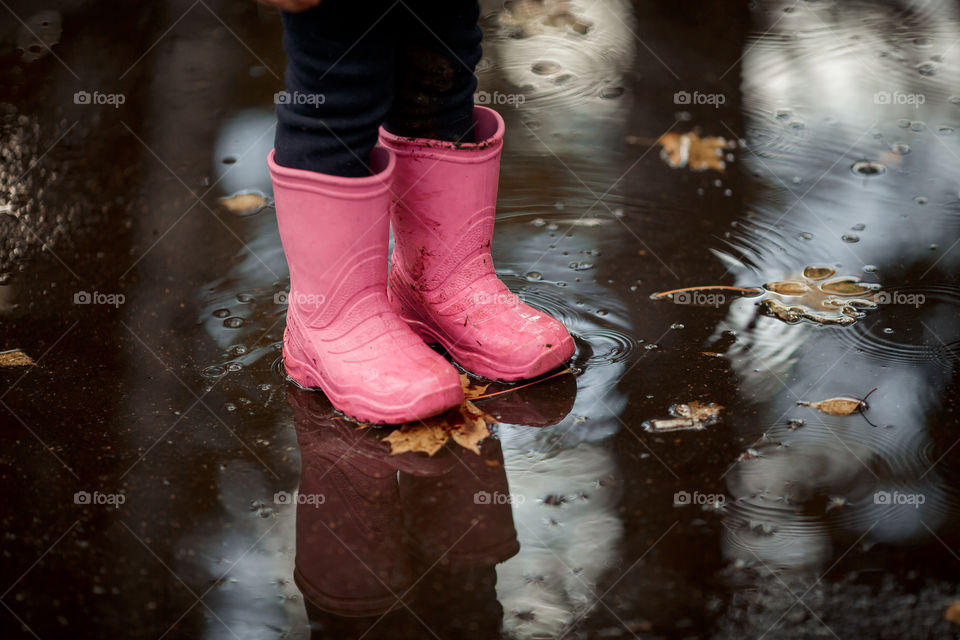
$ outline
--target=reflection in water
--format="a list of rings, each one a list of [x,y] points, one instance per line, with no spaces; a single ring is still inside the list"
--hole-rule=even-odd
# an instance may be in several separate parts
[[[437,604],[433,599],[442,584],[445,598],[461,601],[464,617],[482,626],[476,637],[495,636],[499,615],[490,616],[490,607],[498,608],[493,587],[493,566],[517,553],[518,545],[510,504],[516,497],[508,486],[498,441],[488,438],[478,455],[449,446],[431,458],[415,452],[392,456],[376,429],[362,429],[337,415],[322,394],[288,386],[301,453],[300,490],[289,499],[296,504],[296,583],[315,610],[312,617],[326,628],[351,625],[343,617],[376,618],[396,609],[432,621],[428,628],[444,637],[454,632],[463,620],[436,621],[429,610]],[[364,628],[373,629],[378,623],[367,619]],[[482,575],[479,590],[469,588]],[[380,631],[391,631],[388,623]]]
[[[930,537],[958,507],[956,486],[950,486],[935,465],[944,451],[930,437],[958,368],[960,291],[954,279],[960,255],[946,251],[958,238],[953,172],[960,146],[948,134],[959,113],[949,98],[960,77],[960,53],[951,46],[959,35],[952,2],[929,3],[916,12],[905,6],[858,3],[800,4],[769,2],[758,29],[769,32],[748,46],[743,63],[748,149],[743,161],[759,180],[746,203],[752,213],[732,230],[727,262],[744,286],[781,278],[810,264],[825,264],[880,284],[893,297],[849,327],[816,327],[808,323],[791,324],[758,315],[753,300],[734,300],[715,337],[733,330],[738,338],[727,354],[747,396],[759,403],[762,424],[737,424],[753,448],[728,471],[727,487],[736,500],[728,508],[725,555],[746,563],[821,572],[856,543],[907,545]],[[835,418],[795,404],[839,395],[862,396],[876,386],[867,414],[875,427],[858,415]],[[855,171],[867,161],[885,171]]]

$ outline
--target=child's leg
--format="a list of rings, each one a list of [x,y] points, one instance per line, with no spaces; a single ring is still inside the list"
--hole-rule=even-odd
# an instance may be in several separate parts
[[[481,31],[478,25],[479,7],[477,0],[446,0],[439,2],[428,0],[409,0],[402,13],[404,26],[397,48],[395,99],[385,125],[390,132],[404,136],[451,141],[471,142],[473,138],[473,95],[477,86],[474,70],[481,57]]]
[[[318,7],[301,13],[283,13],[284,47],[288,57],[285,102],[279,103],[275,161],[281,166],[343,177],[357,177],[370,174],[366,163],[377,138],[377,130],[384,120],[391,106],[394,89],[394,54],[398,33],[397,23],[402,5],[383,0],[325,0]]]
[[[411,0],[411,13],[405,14],[415,38],[403,43],[397,74],[401,86],[381,136],[381,144],[395,154],[394,190],[397,200],[391,214],[395,241],[388,290],[394,310],[427,340],[441,343],[462,367],[490,379],[516,380],[538,376],[564,363],[575,351],[575,343],[562,323],[523,302],[497,278],[491,255],[501,148],[505,125],[496,111],[471,104],[476,82],[473,71],[481,53],[476,0],[449,0],[441,7],[424,8],[431,0]]]

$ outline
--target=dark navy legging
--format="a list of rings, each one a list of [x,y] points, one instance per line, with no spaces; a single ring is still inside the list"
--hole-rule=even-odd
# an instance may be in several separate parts
[[[473,96],[477,82],[473,71],[481,56],[478,1],[472,0],[324,0],[319,6],[301,13],[283,13],[284,45],[287,56],[286,91],[278,94],[278,125],[275,143],[278,165],[347,177],[368,175],[367,160],[381,124],[396,135],[471,142]]]

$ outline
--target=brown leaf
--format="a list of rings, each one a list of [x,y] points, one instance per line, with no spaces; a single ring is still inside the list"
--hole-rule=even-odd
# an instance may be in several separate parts
[[[715,403],[708,403],[702,404],[697,401],[692,401],[687,403],[682,403],[671,406],[669,412],[676,417],[668,419],[656,419],[642,423],[643,428],[648,431],[661,432],[667,432],[683,430],[701,430],[718,422],[720,414],[724,407]]]
[[[944,616],[946,620],[954,624],[960,624],[960,600],[956,600],[949,605],[945,611]]]
[[[482,441],[490,435],[487,423],[494,424],[493,418],[479,409],[468,400],[466,400],[460,411],[465,419],[463,425],[451,432],[451,436],[454,441],[461,446],[479,455],[480,451],[479,446]]]
[[[386,436],[383,440],[391,445],[391,456],[407,452],[422,452],[432,456],[443,447],[449,437],[449,432],[445,427],[445,423],[434,417],[423,423],[408,423]]]
[[[725,171],[724,150],[733,148],[734,144],[721,137],[708,137],[702,138],[695,132],[690,132],[683,134],[668,132],[657,140],[662,147],[661,156],[672,168],[679,168],[688,167],[693,171],[715,170],[721,172]]]
[[[485,385],[477,385],[472,383],[466,374],[460,374],[461,385],[463,389],[464,395],[466,400],[472,400],[484,394],[489,386],[489,384]]]
[[[804,277],[811,280],[821,280],[829,277],[835,275],[836,271],[832,267],[806,266],[803,272]]]
[[[778,281],[765,284],[765,288],[770,291],[784,295],[801,295],[809,291],[809,287],[805,283],[797,281]]]
[[[220,199],[220,203],[233,213],[248,214],[256,213],[269,203],[266,198],[262,194],[254,192],[242,192]]]
[[[470,400],[484,393],[488,385],[474,385],[466,375],[461,374],[461,383],[465,397],[464,402],[458,407],[443,414],[414,423],[406,423],[382,439],[390,444],[392,455],[408,452],[421,452],[433,456],[451,439],[460,446],[479,455],[481,442],[490,435],[487,425],[497,422],[475,405]]]
[[[0,352],[0,367],[34,366],[37,365],[26,353],[19,349]]]
[[[797,402],[801,406],[809,406],[829,415],[840,416],[850,415],[859,409],[864,405],[863,401],[859,399],[846,397],[836,397],[817,402]]]

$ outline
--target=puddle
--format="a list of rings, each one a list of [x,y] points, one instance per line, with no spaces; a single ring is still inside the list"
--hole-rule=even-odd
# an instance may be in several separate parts
[[[954,631],[943,614],[959,594],[954,549],[960,542],[960,447],[955,447],[960,343],[960,205],[956,177],[960,26],[947,2],[905,6],[858,2],[761,2],[751,13],[726,3],[701,3],[696,10],[662,3],[518,1],[484,8],[485,45],[477,97],[503,113],[507,128],[493,253],[500,277],[526,302],[563,320],[577,340],[571,373],[482,402],[494,422],[478,453],[445,444],[431,457],[391,453],[382,433],[342,420],[320,394],[288,385],[280,361],[288,281],[263,160],[272,143],[272,96],[281,86],[283,59],[275,11],[259,8],[190,12],[130,3],[109,16],[82,2],[37,34],[56,53],[0,70],[0,145],[12,175],[0,176],[3,237],[0,332],[36,365],[3,367],[8,508],[3,514],[7,625],[26,625],[39,637],[117,635],[412,638],[437,637],[823,637],[947,638]],[[45,101],[78,90],[60,58],[91,87],[123,76],[151,41],[158,46],[126,74],[124,111]],[[671,134],[681,161],[683,131],[719,137],[706,171],[674,170],[660,156],[658,141]],[[797,402],[863,397],[874,388],[865,411],[833,416]],[[699,283],[725,288],[667,296]],[[147,24],[139,43],[126,36]]]

